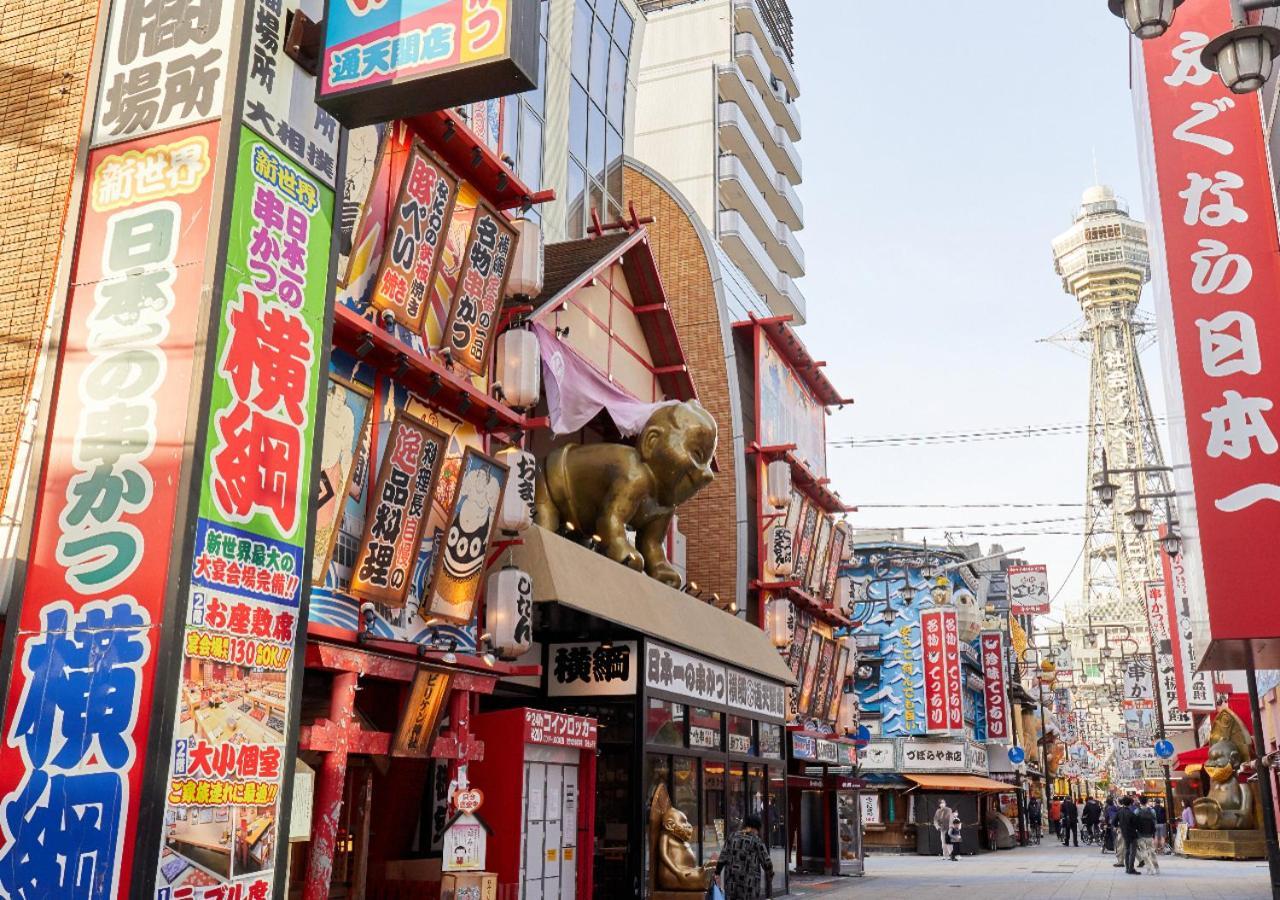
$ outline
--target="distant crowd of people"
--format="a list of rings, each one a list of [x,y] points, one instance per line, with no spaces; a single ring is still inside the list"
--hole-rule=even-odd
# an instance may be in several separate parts
[[[1123,795],[1119,797],[1108,797],[1104,803],[1092,796],[1087,796],[1081,805],[1069,796],[1057,796],[1051,800],[1048,815],[1050,832],[1058,837],[1064,846],[1079,846],[1082,827],[1086,844],[1101,843],[1103,853],[1115,852],[1115,867],[1123,867],[1128,874],[1143,874],[1137,870],[1145,867],[1150,874],[1159,874],[1158,855],[1173,852],[1169,837],[1169,815],[1162,800],[1149,801],[1148,797]],[[1038,832],[1042,813],[1039,798],[1032,798],[1027,804],[1028,827]],[[1190,827],[1194,823],[1190,806],[1186,806],[1180,819]]]

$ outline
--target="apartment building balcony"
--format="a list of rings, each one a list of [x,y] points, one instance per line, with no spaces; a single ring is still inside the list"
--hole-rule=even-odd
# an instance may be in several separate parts
[[[779,270],[802,275],[803,256],[798,243],[788,225],[779,221],[766,199],[748,166],[732,154],[724,154],[719,159],[719,201],[722,208],[738,212],[743,216],[759,243],[764,247],[772,262]]]
[[[745,166],[775,217],[798,229],[802,227],[802,221],[797,220],[798,196],[793,203],[780,184],[790,186],[787,173],[778,170],[774,158],[769,154],[747,122],[738,104],[730,102],[721,102],[718,109],[718,142],[721,153],[730,154]],[[791,188],[789,195],[794,198],[795,192]]]
[[[773,206],[776,216],[794,230],[801,230],[804,226],[804,216],[803,205],[791,181],[779,171],[774,177],[774,186],[783,203]]]
[[[792,277],[781,271],[778,276],[778,285],[780,293],[785,300],[796,312],[796,321],[801,324],[807,319],[807,311],[805,298]]]
[[[774,229],[775,242],[778,248],[777,256],[779,269],[794,277],[802,277],[805,271],[805,261],[803,249],[792,230],[784,223],[778,222]]]
[[[739,33],[734,36],[734,61],[763,97],[773,120],[786,128],[792,141],[800,140],[800,121],[797,105],[788,101],[786,88],[773,76],[759,43],[751,33]]]
[[[776,44],[760,13],[757,0],[733,0],[734,22],[735,31],[739,33],[751,33],[766,51],[765,55],[772,73],[784,84],[791,98],[797,98],[800,94],[800,86],[792,63],[783,49]]]
[[[787,175],[794,184],[801,180],[800,157],[787,129],[774,118],[760,92],[736,65],[717,68],[717,80],[719,99],[724,103],[736,104],[761,145],[765,149],[774,169]]]
[[[738,266],[752,286],[764,299],[770,310],[777,314],[789,314],[795,317],[797,322],[803,322],[803,308],[795,306],[793,299],[797,294],[785,294],[781,287],[783,275],[764,246],[753,231],[746,217],[734,210],[722,209],[719,213],[719,240],[725,251]]]

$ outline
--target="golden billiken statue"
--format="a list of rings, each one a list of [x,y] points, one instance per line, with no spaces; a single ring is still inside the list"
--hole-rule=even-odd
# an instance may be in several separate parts
[[[1238,776],[1242,765],[1253,757],[1253,741],[1238,716],[1227,707],[1217,713],[1210,735],[1209,752],[1203,768],[1210,780],[1208,796],[1195,801],[1192,809],[1199,828],[1231,830],[1256,828],[1253,789],[1251,784],[1240,784]]]
[[[696,400],[662,406],[653,413],[638,436],[635,446],[605,443],[565,446],[550,452],[536,487],[536,521],[539,526],[555,532],[564,523],[583,533],[599,536],[602,552],[615,561],[644,572],[662,583],[679,588],[682,578],[666,558],[663,546],[674,510],[714,479],[711,463],[717,444],[717,423]],[[636,531],[636,545],[633,549],[626,535],[628,525]]]

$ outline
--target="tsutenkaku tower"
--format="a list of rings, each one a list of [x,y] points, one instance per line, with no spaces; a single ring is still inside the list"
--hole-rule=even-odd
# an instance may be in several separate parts
[[[1065,291],[1075,297],[1085,317],[1080,339],[1091,344],[1088,447],[1086,465],[1083,565],[1084,575],[1081,605],[1067,609],[1068,626],[1079,634],[1087,625],[1087,615],[1096,624],[1128,625],[1145,651],[1150,642],[1145,610],[1145,583],[1162,577],[1152,536],[1164,513],[1163,500],[1143,500],[1140,505],[1151,511],[1151,523],[1142,531],[1136,529],[1128,512],[1137,506],[1133,474],[1111,474],[1111,481],[1119,488],[1109,508],[1098,499],[1093,489],[1102,474],[1104,450],[1111,471],[1164,465],[1137,349],[1137,337],[1143,326],[1136,314],[1142,288],[1150,274],[1146,226],[1128,215],[1128,208],[1108,186],[1093,186],[1085,191],[1072,227],[1053,241],[1055,265]],[[1169,490],[1165,472],[1141,474],[1137,481],[1143,494],[1160,494]],[[1093,656],[1084,641],[1073,641],[1086,657]]]

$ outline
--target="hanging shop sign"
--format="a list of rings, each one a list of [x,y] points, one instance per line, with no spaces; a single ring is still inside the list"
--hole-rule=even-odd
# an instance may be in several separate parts
[[[840,721],[840,712],[845,696],[845,686],[846,674],[849,670],[853,651],[849,645],[841,644],[836,655],[835,666],[833,672],[833,689],[828,699],[825,720],[834,725]]]
[[[1050,598],[1046,565],[1010,565],[1007,570],[1006,575],[1012,613],[1017,616],[1047,614],[1050,610]]]
[[[1195,636],[1191,620],[1191,606],[1189,597],[1185,557],[1182,553],[1172,557],[1160,548],[1163,580],[1179,707],[1192,712],[1211,712],[1214,708],[1213,685],[1208,672],[1197,671],[1197,662],[1201,655],[1196,650]],[[1161,538],[1168,528],[1161,526]]]
[[[806,576],[804,580],[805,586],[810,594],[817,595],[820,588],[820,582],[826,566],[833,521],[831,517],[824,515],[819,515],[816,530],[813,551],[810,555]]]
[[[431,744],[448,695],[451,676],[446,672],[421,668],[415,674],[408,701],[401,716],[392,745],[391,755],[420,758],[430,757]]]
[[[408,0],[402,3],[387,3],[383,0],[327,0],[325,7],[325,33],[316,101],[350,128],[454,107],[489,97],[519,93],[537,86],[539,0]]]
[[[323,18],[323,0],[295,0],[286,11],[282,0],[253,0],[251,46],[247,54],[250,61],[244,84],[243,122],[270,140],[330,188],[336,187],[339,129],[337,121],[315,104],[315,77],[286,54],[287,40],[285,29],[290,17],[300,12],[316,23]]]
[[[998,631],[981,632],[979,640],[985,705],[987,741],[1004,742],[1011,739],[1011,726],[1008,705],[1008,690],[1004,666],[1005,653],[1003,633]]]
[[[450,520],[438,546],[428,600],[419,609],[423,618],[437,617],[456,622],[469,622],[484,573],[486,558],[507,476],[507,467],[502,463],[468,446],[461,462]]]
[[[21,604],[10,607],[17,635],[4,718],[13,725],[0,746],[1,893],[73,896],[82,866],[93,868],[97,897],[126,896],[134,869],[121,861],[133,858],[144,777],[142,754],[150,728],[156,663],[170,569],[183,449],[190,437],[186,427],[211,197],[217,126],[199,126],[89,153],[85,179],[85,202],[55,377],[57,401],[50,411],[48,443]],[[14,829],[14,823],[49,822],[38,830]],[[124,4],[116,4],[117,33]]]
[[[902,749],[902,771],[927,772],[964,772],[969,764],[969,757],[966,743],[962,741],[919,741],[910,739],[903,742]]]
[[[376,309],[390,312],[398,322],[416,333],[421,329],[458,189],[458,180],[419,142],[415,142],[404,170],[392,217],[388,242],[382,259],[371,302]]]
[[[503,298],[518,235],[504,216],[481,201],[477,206],[449,318],[446,326],[444,347],[450,352],[454,361],[479,376],[486,373],[500,306]]]
[[[821,514],[815,503],[804,497],[800,520],[799,541],[795,553],[794,573],[797,580],[803,580],[803,576],[807,573],[810,560],[813,554],[818,521]]]
[[[107,32],[91,144],[93,148],[179,128],[222,115],[234,7],[213,1],[183,5],[177,10],[165,4],[115,0],[109,4]]]
[[[1163,582],[1148,582],[1146,586],[1146,608],[1155,662],[1154,678],[1155,684],[1154,690],[1159,700],[1162,723],[1167,729],[1190,729],[1193,723],[1191,715],[1180,703],[1177,687],[1177,664],[1174,656],[1168,606]]]
[[[365,386],[342,378],[331,372],[329,379],[319,475],[316,482],[314,543],[311,578],[313,584],[323,584],[338,538],[344,508],[351,497],[359,492],[355,479],[359,464],[367,463],[372,405],[372,390]]]
[[[1280,530],[1280,490],[1275,465],[1274,403],[1280,395],[1280,309],[1273,300],[1280,277],[1280,242],[1260,93],[1232,96],[1199,59],[1209,37],[1232,29],[1231,5],[1225,0],[1202,0],[1180,9],[1177,28],[1134,47],[1142,62],[1135,66],[1135,93],[1149,166],[1144,189],[1157,265],[1152,271],[1171,416],[1171,449],[1196,647],[1206,658],[1195,662],[1225,669],[1242,668],[1248,660],[1239,641],[1280,637],[1280,628],[1260,587],[1273,579],[1268,554],[1257,552],[1257,537]],[[1256,649],[1274,655],[1275,640]],[[1280,658],[1257,660],[1264,667]]]
[[[364,536],[353,569],[349,590],[355,596],[393,607],[403,606],[424,533],[427,514],[440,472],[447,442],[447,436],[403,411],[397,411],[387,438],[387,445],[374,494],[375,507],[366,520]]]
[[[442,868],[443,872],[468,872],[481,870],[485,867],[487,844],[487,828],[474,814],[460,813],[453,819],[445,830]]]
[[[767,335],[757,328],[757,374],[759,413],[756,418],[760,432],[759,441],[762,446],[796,445],[794,455],[812,472],[819,477],[826,476],[826,420],[825,409]]]
[[[819,666],[824,640],[823,636],[815,631],[808,632],[808,645],[804,653],[801,674],[799,680],[799,690],[797,703],[796,718],[806,715],[811,704],[819,672]]]
[[[192,575],[165,810],[166,838],[158,864],[158,884],[177,889],[193,882],[188,848],[215,841],[228,849],[214,852],[219,883],[233,883],[250,874],[269,891],[275,868],[290,706],[295,702],[293,654],[298,643],[312,450],[321,378],[321,361],[334,203],[332,191],[253,131],[242,127],[234,179],[221,316],[217,323],[217,351],[210,394],[207,453],[203,466]]]
[[[588,750],[596,749],[598,732],[596,719],[536,709],[525,709],[525,743]]]
[[[726,668],[726,704],[730,709],[748,713],[754,718],[773,719],[781,722],[785,717],[785,690],[782,684],[731,668]]]
[[[654,641],[647,641],[645,648],[645,687],[708,704],[725,705],[727,680],[725,667]]]
[[[963,686],[960,659],[957,612],[950,608],[925,610],[920,616],[923,639],[923,669],[927,730],[931,733],[961,733],[964,729],[962,694]]]
[[[827,709],[828,698],[834,674],[836,643],[832,639],[823,638],[818,659],[816,674],[809,704],[802,709],[807,718],[816,719],[824,718]]]
[[[845,527],[837,524],[831,537],[825,573],[822,580],[819,596],[829,602],[836,601],[835,606],[839,611],[840,605],[836,590],[838,571],[844,557],[846,544],[849,534]]]
[[[775,523],[766,531],[766,578],[775,581],[787,580],[793,571],[793,547],[792,532],[782,524]]]
[[[569,644],[552,644],[548,646],[547,687],[548,697],[618,696],[635,694],[637,684],[638,646],[636,641],[604,642],[584,642]]]

